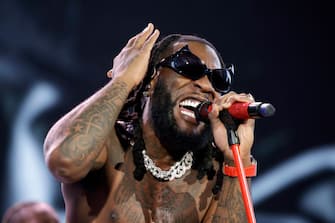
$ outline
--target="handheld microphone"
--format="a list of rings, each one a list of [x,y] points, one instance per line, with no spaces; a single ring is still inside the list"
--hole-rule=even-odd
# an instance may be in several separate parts
[[[273,105],[269,103],[257,102],[235,102],[226,110],[234,119],[238,120],[255,119],[269,117],[274,115],[276,110],[274,106]],[[208,101],[204,101],[197,106],[196,119],[199,121],[203,121],[207,122],[208,120],[208,114],[212,109],[212,103]],[[223,117],[224,113],[222,110],[219,115],[219,117],[222,121],[224,119]]]

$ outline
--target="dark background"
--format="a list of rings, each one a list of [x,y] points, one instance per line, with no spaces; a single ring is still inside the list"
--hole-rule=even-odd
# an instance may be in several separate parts
[[[274,117],[257,121],[254,154],[259,163],[259,172],[252,189],[256,214],[258,222],[276,223],[335,222],[335,152],[333,127],[335,123],[333,117],[333,86],[334,13],[329,1],[291,1],[287,0],[235,1],[218,0],[214,1],[84,1],[0,0],[0,120],[1,160],[0,215],[14,202],[25,200],[42,200],[50,203],[63,215],[63,204],[58,183],[51,176],[44,165],[42,151],[43,139],[53,123],[73,107],[107,83],[106,73],[111,67],[113,59],[131,37],[142,30],[148,22],[154,23],[163,36],[172,33],[197,34],[204,37],[215,45],[227,63],[233,63],[236,68],[235,91],[251,93],[258,101],[270,102],[278,109]]]

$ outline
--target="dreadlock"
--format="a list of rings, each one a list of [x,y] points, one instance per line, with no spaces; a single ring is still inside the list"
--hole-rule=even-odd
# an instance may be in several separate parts
[[[171,45],[176,42],[192,41],[196,41],[204,43],[214,49],[220,60],[222,66],[224,66],[222,58],[214,46],[206,40],[196,35],[189,35],[171,34],[162,39],[155,44],[151,52],[147,72],[142,82],[131,91],[124,106],[121,111],[117,121],[115,127],[123,148],[127,148],[132,147],[133,158],[134,158],[135,169],[133,173],[136,180],[142,180],[146,172],[142,152],[145,148],[145,144],[142,135],[142,130],[140,122],[146,100],[143,94],[150,82],[154,77],[156,64],[160,62],[164,53],[168,50]],[[198,173],[197,178],[202,179],[206,174],[208,179],[212,179],[216,175],[216,183],[212,191],[215,195],[221,189],[223,181],[222,167],[223,159],[223,155],[213,144],[213,142],[209,142],[207,148],[194,153],[194,161],[192,167],[193,169],[197,169]],[[218,161],[220,166],[216,174],[213,167],[213,158]]]

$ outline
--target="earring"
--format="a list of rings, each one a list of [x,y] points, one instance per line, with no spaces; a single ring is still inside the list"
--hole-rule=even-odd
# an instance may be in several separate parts
[[[148,84],[142,94],[143,94],[144,97],[149,97],[150,96],[150,92],[151,86],[152,85]]]
[[[154,66],[153,71],[151,76],[151,80],[155,78],[154,77],[157,75],[157,71],[155,67]]]
[[[145,91],[142,93],[144,97],[149,97],[149,92],[147,91]]]

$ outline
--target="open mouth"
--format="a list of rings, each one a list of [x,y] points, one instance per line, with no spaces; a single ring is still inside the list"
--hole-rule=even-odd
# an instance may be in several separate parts
[[[180,111],[183,116],[187,121],[192,121],[190,122],[196,123],[198,122],[196,117],[198,116],[196,114],[198,105],[202,102],[194,99],[192,99],[188,98],[180,102],[179,107],[180,107]]]

